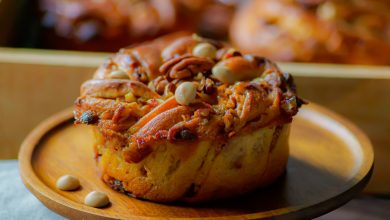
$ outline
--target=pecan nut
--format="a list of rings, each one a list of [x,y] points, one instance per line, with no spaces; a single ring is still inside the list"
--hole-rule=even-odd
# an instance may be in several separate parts
[[[189,55],[185,55],[172,59],[164,64],[160,67],[160,72],[174,79],[180,79],[188,77],[190,77],[195,74],[199,72],[206,72],[211,70],[214,65],[214,61],[209,58],[200,57],[196,57]]]

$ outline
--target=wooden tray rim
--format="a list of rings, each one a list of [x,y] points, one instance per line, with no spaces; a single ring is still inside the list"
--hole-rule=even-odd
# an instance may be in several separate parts
[[[18,157],[19,168],[20,175],[25,186],[43,203],[52,210],[64,216],[76,216],[76,213],[82,212],[87,214],[95,219],[116,219],[121,217],[119,216],[107,215],[103,209],[96,209],[68,199],[54,192],[51,188],[44,184],[36,174],[32,166],[32,159],[35,148],[48,133],[48,132],[56,129],[73,119],[73,107],[64,110],[48,118],[39,124],[26,138],[23,142]],[[338,122],[353,134],[359,142],[362,148],[364,159],[360,169],[355,175],[355,178],[351,179],[346,185],[351,186],[351,189],[345,191],[333,198],[325,200],[315,205],[309,205],[297,206],[293,208],[281,208],[264,212],[241,215],[226,216],[218,217],[208,217],[205,219],[260,219],[276,217],[274,213],[278,213],[277,217],[285,217],[288,213],[288,219],[294,219],[301,218],[303,213],[306,216],[313,216],[313,212],[316,208],[316,216],[326,213],[339,207],[352,199],[353,195],[361,191],[367,184],[372,174],[374,165],[374,155],[371,143],[367,136],[354,124],[336,113],[326,108],[310,102],[310,111],[315,111]],[[133,216],[138,219],[162,219],[159,217]],[[331,205],[328,200],[336,200],[339,202]],[[168,219],[188,219],[186,218],[165,218]],[[206,218],[190,218],[193,219],[204,219]],[[65,211],[61,206],[66,207]],[[23,159],[28,158],[28,160]]]

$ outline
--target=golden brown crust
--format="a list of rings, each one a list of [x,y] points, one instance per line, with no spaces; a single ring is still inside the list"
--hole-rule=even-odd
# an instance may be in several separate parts
[[[390,59],[388,55],[390,51],[390,31],[389,27],[390,17],[390,2],[386,0],[373,1],[369,0],[350,0],[346,1],[328,0],[311,1],[293,0],[255,0],[249,2],[236,13],[231,26],[230,35],[234,44],[246,52],[265,56],[280,61],[327,62],[362,64],[375,64],[390,65]]]
[[[291,75],[280,71],[276,65],[267,59],[250,55],[244,55],[223,44],[196,36],[185,36],[174,40],[167,38],[121,51],[98,69],[93,79],[84,83],[81,88],[81,94],[75,103],[75,113],[76,123],[92,124],[97,126],[97,154],[101,156],[99,164],[104,180],[114,188],[119,184],[121,191],[152,200],[165,202],[179,200],[195,202],[245,193],[276,178],[283,171],[287,158],[287,145],[288,125],[303,101],[296,96],[295,86]],[[188,105],[180,104],[175,95],[175,91],[184,82],[191,82],[196,92],[195,98]],[[198,56],[193,52],[200,44],[216,51],[207,57]],[[120,57],[126,56],[131,57],[136,52],[143,53],[135,60],[141,65],[134,69],[134,62],[124,63]],[[233,184],[225,187],[218,177]],[[273,151],[277,152],[274,159],[267,159]],[[266,168],[270,162],[279,168],[272,167]],[[154,54],[150,60],[145,54]],[[151,65],[154,71],[146,71]],[[273,170],[270,174],[265,172],[266,169]],[[233,188],[237,192],[227,194]],[[143,75],[135,78],[134,74]],[[231,171],[232,165],[237,167]],[[160,174],[160,169],[166,169]],[[262,178],[263,173],[268,178]]]
[[[269,185],[274,181],[284,172],[288,157],[288,124],[281,127],[273,126],[238,135],[232,138],[228,143],[205,141],[181,145],[163,141],[156,144],[148,157],[136,163],[126,163],[120,151],[113,149],[118,144],[113,141],[101,143],[102,148],[100,152],[99,168],[102,174],[103,181],[116,190],[136,197],[159,202],[181,201],[195,203],[211,200],[233,197],[247,193],[260,187]],[[281,130],[273,146],[271,144],[277,129]],[[101,131],[96,134],[101,135]]]

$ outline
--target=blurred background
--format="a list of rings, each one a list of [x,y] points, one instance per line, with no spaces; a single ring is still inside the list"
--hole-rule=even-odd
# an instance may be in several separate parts
[[[110,52],[116,52],[121,48],[144,42],[165,34],[181,31],[193,32],[205,37],[226,41],[242,51],[268,57],[279,62],[283,70],[293,73],[296,79],[300,96],[334,110],[352,121],[368,134],[375,148],[376,161],[374,175],[365,192],[369,195],[390,197],[390,172],[388,160],[390,153],[390,0],[204,0],[0,0],[0,159],[15,159],[22,140],[38,123],[52,114],[72,105],[73,101],[78,94],[81,82],[89,78]]]
[[[390,6],[388,0],[244,0],[117,0],[20,0],[16,1],[2,0],[0,9],[1,23],[1,32],[0,45],[10,47],[37,48],[89,51],[103,51],[114,52],[119,48],[149,40],[168,33],[183,31],[195,32],[202,36],[230,42],[242,50],[266,56],[278,61],[319,62],[382,65],[389,65],[390,38],[389,15]]]
[[[159,36],[176,31],[183,31],[196,32],[203,36],[218,39],[227,39],[230,22],[237,4],[233,1],[193,0],[155,0],[151,1],[129,0],[86,0],[82,1],[74,0],[56,0],[12,1],[2,0],[1,17],[2,35],[1,44],[6,46],[19,47],[91,51],[116,51],[122,47],[152,39]]]

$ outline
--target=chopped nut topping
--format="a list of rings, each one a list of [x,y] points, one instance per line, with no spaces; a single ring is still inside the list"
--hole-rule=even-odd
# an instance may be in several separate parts
[[[154,142],[164,139],[171,141],[190,141],[206,139],[224,139],[233,137],[244,129],[249,130],[280,123],[288,123],[304,102],[296,96],[296,90],[293,78],[290,74],[281,72],[275,64],[265,58],[252,55],[243,55],[234,49],[226,47],[203,38],[195,39],[186,37],[166,45],[162,44],[136,47],[132,49],[126,49],[120,53],[121,59],[117,58],[112,60],[121,60],[121,68],[125,68],[124,59],[126,53],[132,54],[127,63],[131,80],[123,79],[113,79],[103,74],[94,74],[99,79],[90,80],[83,84],[81,91],[81,95],[75,103],[75,116],[79,122],[87,124],[96,124],[106,138],[117,137],[124,142],[118,144],[118,148],[124,148],[123,153],[125,161],[138,163],[153,150],[148,147]],[[133,74],[145,75],[144,69],[154,70],[158,72],[149,72],[144,79],[133,77]],[[135,56],[142,48],[143,53],[148,54],[152,57],[142,59],[140,54],[135,61]],[[148,60],[148,65],[144,64]]]

